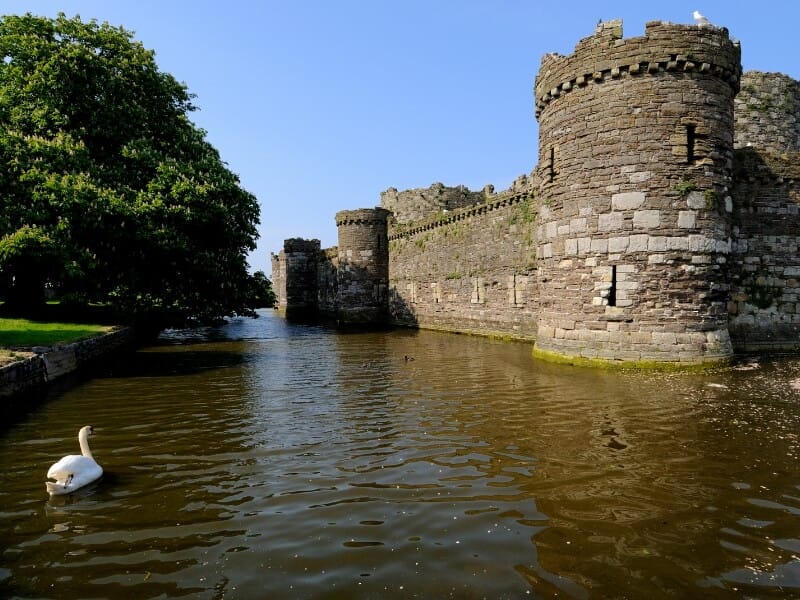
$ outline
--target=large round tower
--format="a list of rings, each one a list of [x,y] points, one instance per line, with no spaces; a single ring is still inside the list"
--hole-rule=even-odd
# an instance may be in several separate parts
[[[371,209],[347,210],[336,213],[336,223],[338,230],[338,286],[336,315],[339,323],[344,325],[379,324],[387,322],[388,306],[387,298],[389,262],[387,221],[391,211],[378,207]]]
[[[699,363],[724,359],[733,354],[727,328],[727,285],[724,273],[730,246],[731,179],[733,146],[733,102],[741,77],[740,49],[724,28],[649,22],[644,37],[622,39],[622,21],[600,23],[594,35],[580,41],[572,55],[545,55],[535,85],[536,112],[539,123],[539,191],[538,264],[541,305],[535,352],[544,357],[581,357],[589,359]]]

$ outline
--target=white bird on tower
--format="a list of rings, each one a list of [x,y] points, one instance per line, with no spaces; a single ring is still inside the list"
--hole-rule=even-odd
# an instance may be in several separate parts
[[[709,25],[711,24],[709,20],[698,11],[696,9],[693,13],[693,17],[697,25]]]

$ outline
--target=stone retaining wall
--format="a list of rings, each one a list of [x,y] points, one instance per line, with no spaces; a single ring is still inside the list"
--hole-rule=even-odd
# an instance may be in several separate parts
[[[61,346],[32,348],[36,355],[0,368],[0,400],[8,404],[15,397],[38,392],[45,389],[51,383],[66,375],[76,372],[81,369],[115,353],[126,347],[132,346],[135,340],[134,331],[129,328],[121,328],[104,335]]]

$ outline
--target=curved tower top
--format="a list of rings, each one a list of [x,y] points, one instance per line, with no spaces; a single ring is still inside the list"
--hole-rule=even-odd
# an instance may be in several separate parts
[[[645,36],[626,39],[622,39],[622,20],[599,23],[594,35],[582,39],[569,57],[554,53],[543,56],[535,85],[535,97],[537,118],[549,103],[574,89],[629,75],[659,74],[664,72],[681,73],[698,73],[712,75],[728,83],[734,94],[738,92],[741,76],[741,51],[739,43],[730,39],[726,28],[722,27],[673,24],[661,21],[646,22]]]

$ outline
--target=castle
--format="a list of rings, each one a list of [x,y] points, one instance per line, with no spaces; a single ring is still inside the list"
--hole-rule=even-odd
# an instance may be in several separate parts
[[[550,359],[582,363],[707,365],[726,361],[739,352],[800,348],[800,83],[780,73],[741,72],[740,46],[721,27],[648,22],[644,36],[624,39],[621,20],[599,23],[594,34],[580,41],[571,55],[544,55],[534,88],[535,113],[539,123],[538,163],[533,171],[499,194],[489,186],[479,192],[436,184],[426,189],[383,192],[379,208],[337,212],[338,247],[321,250],[319,240],[289,239],[273,261],[273,281],[280,309],[288,316],[321,316],[342,324],[395,325],[484,334],[534,341],[534,355]]]

